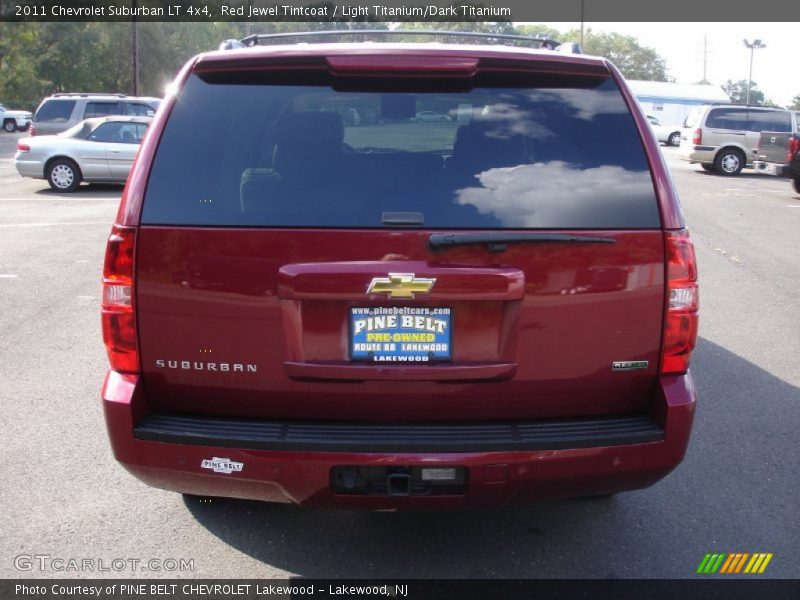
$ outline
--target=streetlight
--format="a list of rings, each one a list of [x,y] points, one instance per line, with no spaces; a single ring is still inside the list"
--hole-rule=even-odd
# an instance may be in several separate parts
[[[759,49],[766,48],[766,44],[762,43],[761,39],[756,39],[751,43],[746,39],[743,40],[745,46],[751,50],[750,65],[748,84],[747,88],[746,103],[748,106],[750,103],[750,98],[752,82],[752,76],[753,60],[754,50]]]

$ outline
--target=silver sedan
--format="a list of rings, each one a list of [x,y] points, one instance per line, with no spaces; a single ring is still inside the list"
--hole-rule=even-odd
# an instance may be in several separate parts
[[[659,142],[663,142],[670,146],[679,146],[680,144],[681,126],[662,122],[652,115],[647,115],[647,119]]]
[[[68,130],[56,135],[31,137],[18,140],[15,166],[20,175],[40,179],[47,179],[52,189],[58,192],[73,192],[82,181],[90,182],[125,183],[146,130],[152,118],[140,117],[112,116],[85,120]]]

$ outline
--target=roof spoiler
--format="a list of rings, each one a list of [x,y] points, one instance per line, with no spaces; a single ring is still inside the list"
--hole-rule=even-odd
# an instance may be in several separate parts
[[[533,45],[536,49],[545,49],[568,53],[579,54],[583,53],[578,43],[573,42],[563,43],[543,37],[514,34],[498,34],[478,32],[458,31],[392,30],[367,30],[339,30],[286,32],[266,34],[256,34],[248,36],[240,40],[234,39],[226,40],[219,45],[219,50],[227,50],[251,47],[278,40],[291,38],[307,40],[309,38],[333,38],[347,36],[394,36],[403,35],[410,36],[475,38],[485,40],[511,40]]]

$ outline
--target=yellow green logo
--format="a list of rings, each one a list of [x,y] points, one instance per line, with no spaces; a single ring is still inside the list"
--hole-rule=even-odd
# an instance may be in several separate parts
[[[773,556],[773,553],[707,553],[702,560],[697,569],[697,574],[760,574],[764,572]]]

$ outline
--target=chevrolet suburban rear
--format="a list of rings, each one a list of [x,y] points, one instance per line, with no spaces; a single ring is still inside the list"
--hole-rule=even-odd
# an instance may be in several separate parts
[[[533,49],[481,45],[316,43],[245,48],[203,54],[187,63],[151,125],[127,185],[107,247],[102,314],[104,340],[111,365],[101,394],[113,453],[127,470],[150,485],[187,494],[244,498],[314,506],[385,509],[485,506],[547,498],[601,495],[650,486],[678,466],[687,448],[695,405],[695,390],[688,370],[698,326],[697,272],[693,248],[657,142],[618,70],[604,59]],[[436,121],[416,118],[425,110],[447,117]]]

